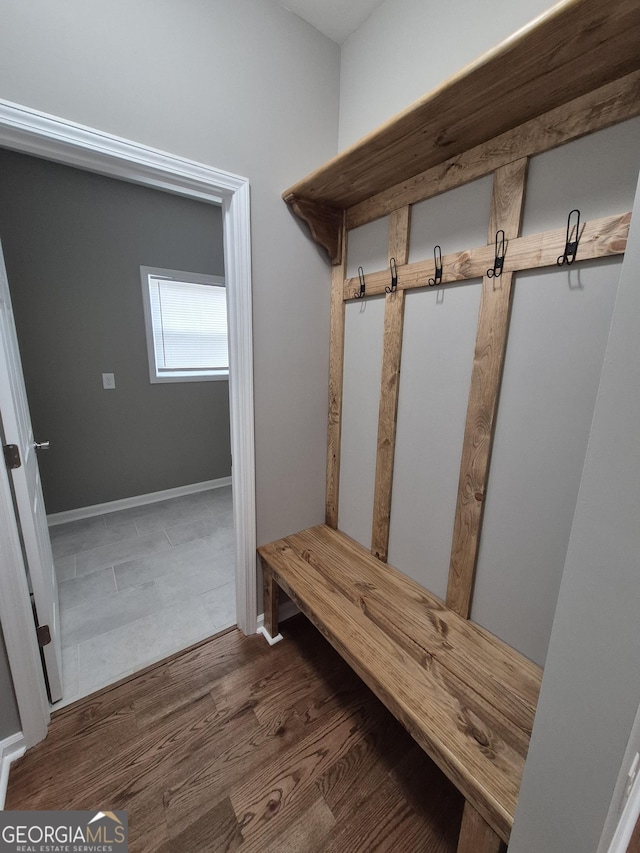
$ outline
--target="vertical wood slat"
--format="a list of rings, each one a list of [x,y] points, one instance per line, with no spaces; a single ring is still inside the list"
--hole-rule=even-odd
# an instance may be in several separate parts
[[[484,276],[464,437],[446,601],[446,605],[464,618],[469,618],[473,585],[479,547],[483,505],[487,482],[499,392],[506,348],[512,287],[512,273],[504,272],[499,278]],[[503,229],[507,241],[519,235],[524,198],[528,158],[522,158],[495,171],[488,239],[490,245],[494,245],[496,230]],[[505,265],[508,265],[508,244]]]
[[[500,853],[505,849],[500,838],[469,802],[465,801],[462,823],[457,849],[457,853]]]
[[[325,519],[327,526],[337,529],[338,523],[340,472],[341,435],[343,392],[344,347],[345,329],[345,306],[343,297],[347,258],[347,239],[344,214],[343,216],[342,233],[342,259],[340,264],[332,267],[330,322],[329,392],[327,461],[326,484]]]
[[[386,295],[383,340],[383,355],[379,412],[371,552],[383,562],[387,561],[390,521],[400,372],[405,299],[405,291],[400,290]],[[407,206],[391,213],[389,232],[389,258],[394,257],[398,266],[408,263],[411,207]]]

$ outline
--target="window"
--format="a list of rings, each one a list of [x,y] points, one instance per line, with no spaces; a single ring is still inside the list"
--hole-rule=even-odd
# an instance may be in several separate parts
[[[145,267],[140,267],[150,375],[151,383],[227,379],[229,370],[226,292],[224,278],[220,277]]]

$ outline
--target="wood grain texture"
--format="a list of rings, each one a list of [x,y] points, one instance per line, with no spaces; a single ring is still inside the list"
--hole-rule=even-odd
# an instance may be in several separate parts
[[[505,354],[510,313],[512,272],[503,272],[499,278],[484,276],[483,281],[472,374],[463,445],[446,600],[447,606],[466,619],[469,615],[480,538],[483,505],[487,484],[496,413]],[[523,159],[496,170],[488,233],[488,244],[494,247],[496,230],[503,229],[509,242],[519,234],[523,206],[528,161]]]
[[[410,231],[411,209],[408,205],[401,208],[395,209],[390,216],[389,227],[388,259],[395,258],[398,267],[408,263],[410,244]]]
[[[330,527],[338,528],[340,471],[343,388],[345,324],[345,309],[342,297],[342,291],[346,270],[347,255],[346,244],[346,235],[343,215],[342,230],[342,240],[344,247],[341,263],[332,268],[330,319],[329,386],[327,454],[325,520]]]
[[[263,566],[262,572],[263,576],[264,614],[264,626],[269,634],[272,638],[276,637],[278,633],[278,619],[279,591],[277,586],[274,582],[272,574],[267,566]]]
[[[404,290],[386,294],[383,339],[383,347],[377,442],[371,548],[374,555],[386,563],[388,549],[395,448],[405,302]],[[405,207],[392,213],[390,217],[388,259],[395,258],[397,264],[406,264],[409,256],[410,224],[410,207]]]
[[[322,204],[303,198],[292,195],[285,199],[296,215],[304,221],[308,226],[314,241],[326,249],[331,263],[336,266],[341,263],[343,251],[343,211],[330,205]]]
[[[244,637],[236,630],[204,643],[129,680],[54,714],[47,738],[12,766],[6,804],[8,809],[77,809],[120,808],[129,811],[130,851],[137,853],[293,851],[351,853],[355,850],[428,850],[434,853],[454,853],[463,804],[459,794],[366,687],[304,618],[299,616],[282,627],[287,641],[271,648],[259,637]]]
[[[640,68],[640,6],[636,0],[614,0],[604,5],[599,0],[567,0],[559,3],[446,81],[441,85],[285,192],[284,197],[292,195],[345,209],[516,127]]]
[[[466,802],[465,805],[457,853],[500,853],[504,848],[501,840],[487,824],[470,803]]]
[[[640,72],[636,71],[552,110],[492,139],[453,157],[403,182],[370,197],[348,209],[346,222],[348,230],[358,227],[388,214],[398,207],[423,201],[489,174],[508,163],[526,156],[530,157],[545,152],[576,139],[634,117],[640,114]]]
[[[564,251],[566,236],[566,223],[561,227],[532,235],[509,240],[506,249],[505,271],[511,272],[548,267],[555,267],[557,258]],[[625,252],[632,213],[628,212],[582,223],[576,262],[621,254]],[[494,244],[483,246],[443,256],[442,260],[443,272],[442,285],[483,277],[487,269],[493,266],[494,256]],[[409,290],[427,286],[428,278],[434,275],[433,259],[429,259],[398,267],[398,290]],[[387,269],[367,273],[367,296],[381,295],[388,284],[389,274]],[[346,302],[351,299],[358,280],[348,277],[344,282],[343,297]]]
[[[381,386],[378,424],[371,550],[374,556],[386,563],[388,548],[394,464],[402,346],[405,300],[405,290],[399,290],[386,296],[384,323]]]
[[[286,591],[480,813],[504,840],[508,840],[529,740],[542,672],[500,641],[454,613],[410,579],[375,559],[367,550],[338,531],[322,525],[259,548],[259,553],[272,569],[277,583]]]
[[[541,671],[538,666],[523,658],[484,629],[448,611],[442,601],[402,573],[375,561],[353,540],[341,532],[330,532],[327,528],[317,527],[295,534],[296,545],[304,550],[306,560],[320,572],[327,561],[336,565],[335,587],[355,605],[361,608],[372,622],[388,633],[394,641],[424,666],[430,666],[434,659],[446,663],[446,668],[462,683],[474,685],[475,692],[480,692],[513,723],[516,739],[524,745],[529,739],[541,681]]]

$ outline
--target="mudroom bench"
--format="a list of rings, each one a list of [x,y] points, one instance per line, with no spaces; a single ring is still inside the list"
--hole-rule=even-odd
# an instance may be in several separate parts
[[[561,221],[550,215],[547,231],[521,233],[530,159],[640,115],[640,4],[635,0],[564,0],[376,130],[285,191],[282,198],[308,227],[312,238],[326,250],[331,264],[329,391],[325,523],[259,547],[264,577],[265,629],[271,640],[278,634],[278,590],[284,590],[403,725],[466,798],[457,853],[496,853],[509,841],[541,683],[542,669],[470,619],[510,320],[514,277],[522,271],[566,270],[553,279],[564,289],[580,286],[566,277],[584,262],[623,254],[631,217],[627,209],[599,218],[580,214],[569,189]],[[455,502],[445,601],[388,564],[405,311],[415,317],[425,292],[445,303],[445,292],[451,286],[481,289],[465,422],[454,424],[464,439],[448,476]],[[486,213],[487,241],[458,251],[441,251],[451,234],[440,234],[438,216],[422,237],[434,242],[433,254],[409,256],[414,207],[493,175],[491,204]],[[370,405],[365,414],[344,375],[355,364],[373,365],[380,376],[377,439]],[[438,454],[441,436],[428,429],[409,436],[407,429],[399,438],[415,454]],[[377,247],[371,268],[353,232],[373,224],[376,241],[384,232],[387,245]],[[418,543],[405,563],[421,578],[427,562],[445,561],[426,552],[432,540]],[[371,435],[354,476],[348,465],[355,425]],[[357,320],[369,323],[370,337],[355,358],[345,343]],[[357,494],[364,517],[357,532],[349,518],[349,495]],[[403,384],[403,400],[422,399],[424,381]],[[405,489],[395,501],[411,501],[429,517],[425,500]],[[490,596],[499,609],[509,603],[498,582]],[[372,496],[362,473],[375,467]],[[522,568],[509,562],[514,585]],[[450,350],[457,355],[458,335],[450,335]],[[406,346],[405,367],[410,367],[413,350]],[[340,526],[357,536],[361,545],[340,531]],[[439,369],[421,361],[424,371]],[[521,454],[530,452],[523,437]]]
[[[265,606],[265,627],[272,638],[278,634],[277,611],[279,587],[284,590],[464,795],[466,802],[459,851],[463,853],[487,853],[500,850],[500,838],[508,843],[540,686],[541,669],[474,623],[463,619],[407,576],[380,561],[348,536],[327,526],[320,525],[258,548],[264,572]]]

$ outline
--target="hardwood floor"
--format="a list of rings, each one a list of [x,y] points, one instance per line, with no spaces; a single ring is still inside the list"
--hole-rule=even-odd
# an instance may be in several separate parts
[[[402,728],[304,617],[298,616],[281,626],[286,641],[271,648],[260,637],[244,637],[234,629],[54,714],[47,739],[12,766],[6,809],[128,809],[131,853],[168,853],[233,851],[271,853],[363,853],[370,850],[403,853],[447,853],[455,851],[464,800]]]

